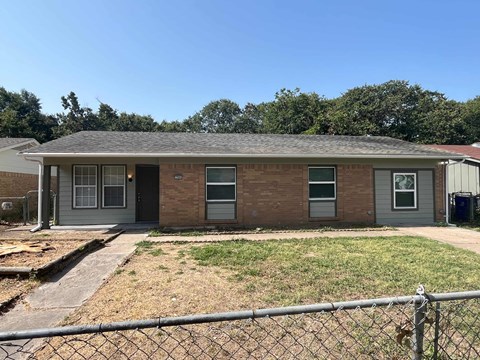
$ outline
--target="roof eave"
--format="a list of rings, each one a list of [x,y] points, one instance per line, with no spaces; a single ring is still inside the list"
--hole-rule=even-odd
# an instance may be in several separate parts
[[[417,159],[448,160],[446,159],[458,160],[467,159],[467,156],[442,154],[436,155],[396,154],[342,154],[328,155],[311,153],[313,154],[244,154],[234,153],[230,154],[218,153],[30,153],[25,152],[18,154],[23,156],[49,158],[60,158],[79,157],[83,158],[94,157],[112,157],[116,158],[123,157],[142,157],[146,158],[150,157],[161,158],[176,158],[180,157],[191,158],[299,158],[331,158],[380,159]]]
[[[31,139],[20,143],[18,143],[4,147],[0,148],[0,152],[3,151],[9,150],[14,148],[17,147],[29,144],[29,143],[33,143],[36,145],[34,146],[39,146],[40,144],[37,140],[33,139]],[[17,154],[19,154],[18,152]]]

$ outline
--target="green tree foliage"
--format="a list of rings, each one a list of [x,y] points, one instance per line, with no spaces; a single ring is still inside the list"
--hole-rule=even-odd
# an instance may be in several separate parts
[[[61,137],[81,131],[106,130],[106,126],[100,122],[99,118],[90,107],[81,107],[75,92],[71,92],[66,96],[61,96],[62,106],[66,112],[66,113],[57,114],[58,127],[54,130],[55,137]]]
[[[235,124],[241,114],[241,110],[238,104],[228,99],[221,99],[219,100],[213,101],[205,106],[198,112],[185,120],[187,130],[194,132],[223,133],[229,133],[234,132]]]
[[[20,93],[10,92],[0,86],[0,137],[33,137],[42,142],[83,130],[131,131],[198,132],[225,133],[254,133],[368,135],[388,136],[418,143],[467,144],[480,141],[480,96],[463,103],[447,99],[445,95],[439,92],[426,90],[418,85],[411,85],[406,81],[393,80],[381,84],[360,86],[348,90],[338,98],[327,99],[315,93],[304,93],[297,89],[292,90],[282,89],[276,93],[274,101],[257,104],[247,103],[242,109],[236,102],[226,99],[212,101],[195,114],[182,121],[164,121],[157,123],[151,116],[117,111],[109,105],[101,103],[97,111],[81,106],[75,93],[71,92],[60,99],[65,112],[53,116],[41,113],[40,99],[23,89]]]
[[[159,125],[158,129],[160,129],[157,131],[166,132],[187,132],[188,130],[185,122],[181,121],[169,121],[163,120]]]
[[[35,95],[23,89],[20,93],[10,92],[0,86],[0,137],[21,137],[34,138],[40,142],[44,142],[52,139],[53,133],[56,123],[53,118],[42,113],[40,101]]]
[[[408,140],[420,143],[429,144],[467,144],[471,143],[469,136],[467,135],[465,123],[462,117],[462,110],[463,104],[458,102],[447,99],[443,94],[429,92],[428,96],[424,97],[421,102],[414,127],[415,137]]]
[[[68,112],[57,115],[59,125],[56,134],[57,137],[63,136],[80,131],[138,131],[149,132],[158,131],[160,125],[149,115],[140,115],[133,113],[119,112],[107,104],[100,103],[98,111],[95,113],[90,107],[80,107],[77,96],[73,91],[67,96],[61,98],[63,108]]]
[[[265,108],[264,104],[256,105],[251,103],[247,103],[240,113],[236,118],[233,127],[232,132],[237,133],[259,133],[263,132],[263,117]]]
[[[467,143],[480,142],[480,96],[478,96],[473,99],[466,102],[463,107],[462,112],[462,117],[465,124],[467,136],[468,136]]]
[[[322,97],[315,93],[303,93],[298,89],[292,90],[282,89],[275,94],[275,101],[264,104],[263,125],[266,133],[291,134],[298,134],[306,131],[315,126],[316,122],[320,122],[323,117],[325,110],[328,106],[328,101]]]
[[[405,81],[391,81],[378,85],[367,85],[350,89],[335,101],[335,105],[329,110],[330,128],[328,133],[342,135],[367,135],[390,136],[407,140],[415,137],[412,126],[415,121],[416,114],[423,90],[417,85],[411,86]]]
[[[159,124],[149,115],[139,115],[134,113],[130,113],[121,112],[119,115],[118,121],[110,128],[107,130],[118,131],[127,131],[150,132],[154,132],[159,130]]]
[[[341,135],[363,135],[386,136],[414,142],[445,144],[452,143],[461,144],[468,143],[469,138],[466,134],[466,128],[462,113],[462,103],[449,100],[441,93],[422,89],[419,85],[411,85],[406,81],[400,81],[396,80],[377,85],[367,85],[349,90],[330,104],[324,117],[307,132],[310,133],[325,133]]]

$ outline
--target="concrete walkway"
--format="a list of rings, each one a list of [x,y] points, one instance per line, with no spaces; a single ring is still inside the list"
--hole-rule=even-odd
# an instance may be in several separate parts
[[[15,306],[11,311],[0,317],[0,331],[10,331],[49,327],[56,325],[92,296],[95,292],[114,271],[120,263],[126,259],[135,249],[135,243],[144,240],[147,235],[143,232],[125,233],[108,243],[104,248],[87,255],[50,279],[32,292],[20,303]]]
[[[196,236],[167,235],[158,237],[150,237],[148,241],[163,242],[169,243],[178,241],[196,243],[225,241],[232,240],[244,240],[261,241],[275,239],[279,240],[286,239],[307,239],[320,237],[325,238],[352,237],[369,237],[402,236],[422,236],[461,248],[470,250],[480,254],[480,232],[463,228],[455,227],[415,226],[401,226],[394,230],[376,230],[364,231],[360,230],[336,231],[326,231],[322,232],[318,231],[292,232],[264,233],[226,234],[211,234]]]

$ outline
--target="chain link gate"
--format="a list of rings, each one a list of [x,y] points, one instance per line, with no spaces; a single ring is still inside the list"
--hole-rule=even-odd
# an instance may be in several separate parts
[[[480,291],[437,294],[427,294],[419,287],[418,295],[277,308],[121,322],[95,325],[64,327],[0,333],[0,358],[11,359],[243,359],[470,359],[480,359]]]

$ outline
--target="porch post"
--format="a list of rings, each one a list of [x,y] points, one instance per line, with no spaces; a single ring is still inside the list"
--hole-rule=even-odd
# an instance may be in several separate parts
[[[49,229],[50,227],[49,221],[50,217],[50,198],[51,176],[51,165],[43,165],[43,185],[41,194],[42,198],[42,217],[41,221],[42,225],[42,229]]]

